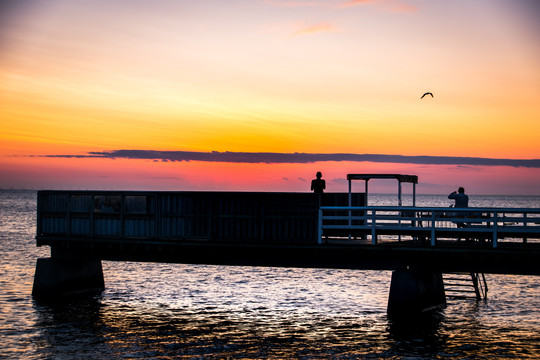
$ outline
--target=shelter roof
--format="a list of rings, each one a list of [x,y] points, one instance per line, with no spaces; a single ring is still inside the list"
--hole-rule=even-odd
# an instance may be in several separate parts
[[[411,183],[418,184],[418,176],[416,175],[389,174],[347,174],[347,180],[363,180],[368,181],[372,179],[395,179],[401,182]]]

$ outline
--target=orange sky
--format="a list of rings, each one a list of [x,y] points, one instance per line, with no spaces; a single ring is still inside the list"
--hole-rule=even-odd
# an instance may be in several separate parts
[[[426,0],[322,1],[261,0],[257,1],[108,1],[76,2],[65,0],[8,1],[0,4],[0,173],[0,188],[146,189],[151,190],[228,190],[307,191],[315,171],[322,170],[330,191],[347,191],[343,181],[347,173],[408,173],[420,176],[419,193],[446,193],[463,184],[473,194],[540,194],[540,146],[537,140],[540,128],[540,27],[537,22],[540,6],[533,0],[430,1]],[[192,152],[363,154],[502,159],[504,165],[441,164],[435,160],[420,164],[404,162],[322,161],[311,163],[244,163],[125,158],[73,157],[119,150],[148,150]],[[523,168],[511,162],[519,159],[538,160]],[[419,97],[430,90],[435,97]]]

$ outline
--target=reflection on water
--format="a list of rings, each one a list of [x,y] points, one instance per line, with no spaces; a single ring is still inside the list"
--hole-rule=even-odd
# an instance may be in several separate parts
[[[500,307],[501,303],[486,301],[451,301],[445,310],[405,320],[389,320],[385,313],[388,275],[384,272],[308,269],[249,268],[128,263],[128,270],[121,270],[118,263],[106,263],[106,273],[114,273],[111,283],[103,294],[92,299],[76,299],[69,302],[52,304],[35,303],[37,335],[34,342],[41,344],[39,352],[45,358],[74,353],[97,357],[122,358],[297,358],[315,359],[332,358],[350,359],[359,358],[446,358],[450,359],[473,358],[535,358],[540,354],[538,324],[517,322],[518,316]],[[131,274],[136,267],[144,270]],[[87,352],[77,353],[82,346]],[[533,320],[526,314],[524,319]]]
[[[1,358],[50,359],[122,359],[126,358],[163,359],[288,358],[311,359],[425,359],[540,358],[540,322],[537,315],[540,304],[540,279],[530,276],[487,275],[490,291],[487,301],[451,300],[443,311],[405,321],[391,320],[385,315],[391,272],[339,270],[209,266],[115,262],[103,262],[106,289],[100,296],[49,303],[34,302],[30,296],[36,257],[48,256],[48,248],[35,247],[35,192],[0,192],[0,239],[3,251],[0,267],[0,333],[2,337]]]
[[[141,309],[119,304],[109,306],[104,304],[104,298],[96,298],[91,301],[81,300],[58,304],[36,304],[35,309],[38,314],[37,326],[42,330],[36,340],[40,345],[40,354],[45,357],[64,355],[140,358],[160,357],[249,358],[354,358],[358,356],[387,357],[398,354],[408,341],[410,337],[401,332],[396,342],[392,329],[389,333],[385,328],[386,321],[384,316],[361,316],[355,318],[327,315],[313,315],[293,313],[274,316],[269,312],[246,313],[224,312],[213,309],[172,309],[164,306]]]

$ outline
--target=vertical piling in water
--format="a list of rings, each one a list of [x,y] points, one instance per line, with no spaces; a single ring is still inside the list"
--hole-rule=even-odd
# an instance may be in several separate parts
[[[39,258],[37,261],[32,293],[33,297],[38,297],[47,298],[56,297],[101,291],[104,290],[104,280],[101,260],[97,259],[77,258],[72,259],[56,258]]]
[[[390,316],[412,315],[439,308],[446,308],[446,299],[442,274],[430,271],[410,270],[393,271],[390,288],[387,312]]]

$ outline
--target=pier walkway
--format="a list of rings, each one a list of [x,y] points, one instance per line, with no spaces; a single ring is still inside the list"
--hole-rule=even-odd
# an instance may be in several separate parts
[[[468,209],[408,207],[350,207],[347,193],[325,193],[320,209],[317,195],[306,193],[194,192],[115,192],[39,191],[38,196],[38,214],[37,245],[50,245],[52,257],[90,256],[103,260],[148,261],[216,264],[397,270],[407,268],[430,268],[443,272],[465,271],[470,272],[521,274],[540,274],[540,209]],[[363,194],[354,194],[356,203],[363,203]],[[459,222],[467,227],[457,228]]]

